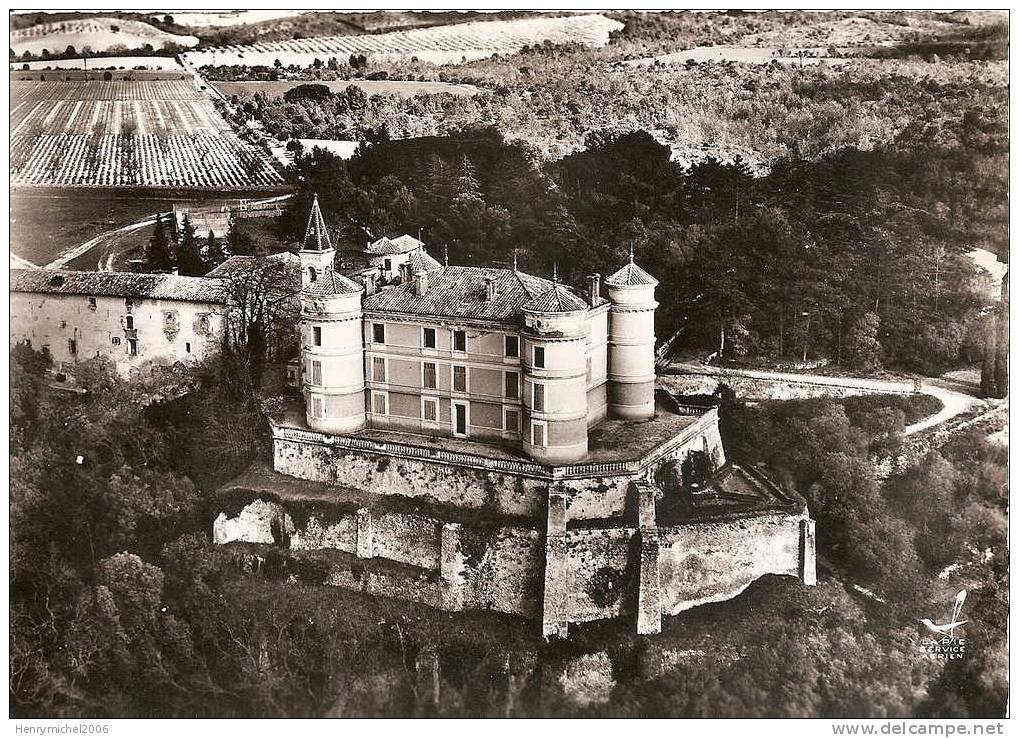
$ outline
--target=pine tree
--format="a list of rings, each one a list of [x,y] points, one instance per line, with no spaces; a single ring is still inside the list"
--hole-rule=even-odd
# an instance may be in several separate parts
[[[181,233],[176,252],[176,260],[180,274],[190,276],[202,276],[205,272],[205,267],[195,233],[195,229],[187,215],[185,215],[181,229]]]
[[[206,264],[210,267],[215,267],[223,263],[227,257],[222,245],[215,235],[210,229],[206,242],[204,253],[204,259]]]
[[[175,265],[174,256],[162,214],[158,214],[153,235],[148,245],[146,257],[149,269],[156,271],[168,271]]]

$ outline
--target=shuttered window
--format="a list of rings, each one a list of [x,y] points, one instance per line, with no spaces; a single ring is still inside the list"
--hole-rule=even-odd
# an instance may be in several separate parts
[[[467,370],[465,366],[454,366],[452,375],[453,381],[453,390],[457,392],[467,392]]]
[[[535,383],[533,386],[533,409],[536,411],[541,412],[545,410],[544,385]]]
[[[384,382],[386,381],[386,368],[385,359],[380,357],[373,357],[372,362],[372,377],[373,381]]]
[[[504,396],[511,399],[517,399],[519,396],[519,374],[516,372],[505,372],[504,375],[505,381]]]
[[[422,379],[424,388],[433,389],[437,388],[437,371],[436,364],[431,362],[425,362],[423,365]]]

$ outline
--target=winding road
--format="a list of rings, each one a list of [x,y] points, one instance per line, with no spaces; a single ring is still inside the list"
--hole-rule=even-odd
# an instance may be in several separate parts
[[[768,381],[780,381],[813,386],[853,388],[868,392],[874,392],[909,395],[914,393],[912,381],[900,381],[851,376],[832,376],[811,374],[723,368],[697,363],[675,362],[669,365],[683,373],[718,376],[735,376]],[[977,397],[944,387],[935,379],[925,379],[920,391],[941,400],[943,408],[937,413],[905,427],[903,434],[907,436],[914,435],[941,424],[983,402]]]
[[[152,226],[156,221],[159,213],[154,213],[134,222],[102,233],[75,247],[64,252],[58,258],[43,266],[48,269],[66,269],[70,263],[88,256],[94,257],[95,268],[99,271],[108,272],[115,271],[114,266],[117,259],[130,246],[125,246],[125,242],[131,234],[140,229]],[[252,201],[250,205],[262,205],[287,199],[292,196],[288,194]],[[90,268],[93,260],[89,258],[89,264],[77,266],[77,268]]]

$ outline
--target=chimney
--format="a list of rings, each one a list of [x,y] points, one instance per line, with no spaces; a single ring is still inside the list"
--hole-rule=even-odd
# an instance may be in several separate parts
[[[375,293],[376,289],[376,281],[377,273],[373,270],[362,273],[362,277],[366,295],[371,295]]]
[[[594,273],[587,276],[589,288],[589,301],[592,306],[596,306],[601,302],[600,291],[600,281],[601,277],[599,273]]]
[[[485,299],[490,302],[495,300],[496,295],[496,286],[495,279],[490,276],[485,276]]]
[[[419,271],[414,274],[413,285],[413,291],[416,296],[422,296],[427,292],[428,286],[428,274],[424,271]]]
[[[175,266],[171,268],[171,272],[170,273],[175,276],[179,275],[179,267]]]

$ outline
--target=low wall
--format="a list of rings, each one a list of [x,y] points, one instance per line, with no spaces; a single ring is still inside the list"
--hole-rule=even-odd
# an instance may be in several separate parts
[[[807,399],[822,397],[838,398],[874,394],[913,394],[912,387],[903,382],[891,382],[884,388],[870,388],[832,382],[770,378],[758,378],[726,373],[722,370],[718,373],[710,372],[666,375],[659,378],[660,385],[677,395],[696,394],[713,394],[721,383],[728,385],[740,399],[752,401]]]

